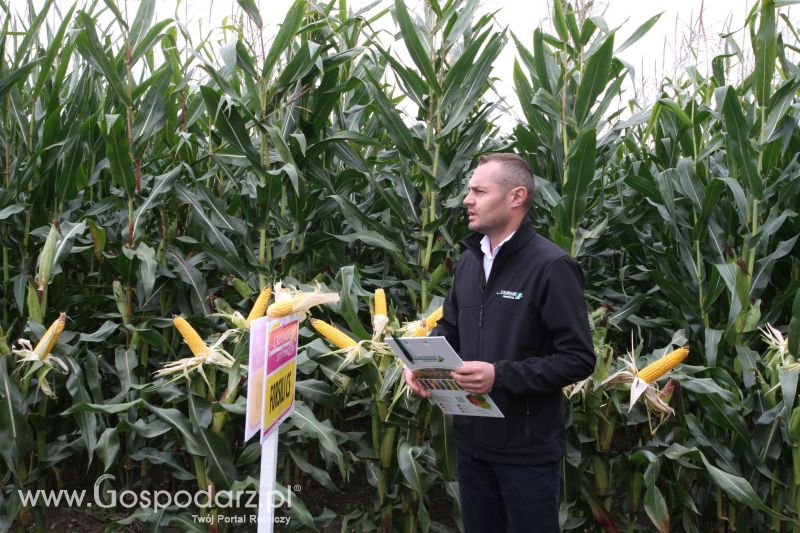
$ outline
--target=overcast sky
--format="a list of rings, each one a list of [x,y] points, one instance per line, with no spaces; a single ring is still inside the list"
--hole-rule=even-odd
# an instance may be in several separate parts
[[[625,100],[636,97],[642,105],[655,96],[655,82],[666,76],[680,75],[688,65],[696,65],[702,73],[709,72],[711,59],[725,48],[720,33],[741,29],[747,13],[756,0],[671,0],[667,2],[649,2],[645,0],[596,0],[597,10],[611,28],[621,27],[615,42],[620,44],[648,19],[663,10],[662,16],[650,32],[635,45],[623,51],[620,57],[635,68],[636,85],[639,92],[635,95],[633,83],[627,82]],[[483,0],[481,12],[497,11],[496,19],[499,27],[508,27],[523,43],[531,43],[534,28],[541,26],[550,29],[551,0]],[[219,25],[224,17],[240,12],[235,0],[215,0],[211,2],[186,0],[177,9],[178,16],[194,29]],[[504,97],[515,100],[511,78],[516,51],[511,41],[493,67],[498,90]],[[268,36],[273,35],[291,3],[289,0],[257,0]],[[162,1],[159,5],[161,18],[175,15],[175,4]],[[423,3],[419,0],[406,0],[409,10],[419,12]],[[349,0],[349,9],[357,9],[371,2]],[[374,13],[395,2],[385,0],[369,12]],[[391,18],[387,15],[379,26],[386,28],[394,27]],[[136,1],[128,0],[132,17],[135,10]],[[398,43],[393,48],[402,55],[404,51],[402,43]],[[739,40],[744,36],[740,31]]]
[[[710,60],[725,48],[721,36],[723,32],[741,30],[747,13],[757,0],[670,0],[666,2],[651,2],[644,0],[594,0],[598,10],[610,28],[620,27],[615,42],[620,45],[644,22],[661,11],[663,15],[646,36],[619,55],[635,69],[635,84],[629,80],[624,87],[624,101],[635,98],[641,106],[652,101],[656,93],[656,82],[664,78],[682,74],[687,66],[696,65],[702,74],[710,71]],[[176,1],[160,0],[158,4],[157,20],[177,16],[193,33],[206,35],[211,28],[220,28],[225,17],[240,16],[242,12],[235,0],[188,0]],[[533,31],[536,27],[550,28],[551,0],[483,0],[480,13],[497,11],[496,19],[499,26],[508,28],[524,43],[531,43]],[[497,91],[511,103],[517,105],[512,83],[512,70],[516,52],[511,40],[494,66]],[[259,7],[267,36],[274,35],[283,20],[291,0],[255,0]],[[137,11],[138,0],[118,0],[118,4],[131,21]],[[422,0],[406,0],[411,13],[421,12]],[[363,0],[348,0],[348,9],[356,10],[371,3]],[[384,16],[377,27],[397,29],[390,16]],[[391,0],[384,0],[370,10],[371,15],[395,3]],[[392,49],[402,57],[405,52],[403,43],[395,43]],[[11,6],[19,10],[24,10],[23,0],[11,0]],[[72,4],[71,0],[55,0],[62,10]],[[796,14],[787,7],[780,10],[794,20]],[[221,32],[216,32],[212,42],[223,41]],[[736,34],[739,41],[743,42],[744,32],[740,31]],[[45,0],[34,0],[34,5],[40,4]]]

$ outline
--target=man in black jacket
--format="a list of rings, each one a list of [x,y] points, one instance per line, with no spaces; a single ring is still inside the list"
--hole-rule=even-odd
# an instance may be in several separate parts
[[[526,162],[515,154],[497,154],[481,157],[468,185],[468,193],[464,199],[472,235],[461,242],[465,249],[457,265],[454,280],[444,304],[444,313],[432,335],[444,335],[465,362],[452,374],[460,387],[474,394],[490,394],[506,418],[455,416],[454,423],[462,516],[467,533],[505,533],[509,519],[514,532],[558,531],[559,496],[561,481],[561,462],[565,449],[565,405],[561,388],[590,376],[594,368],[595,358],[583,292],[583,275],[576,261],[549,240],[536,234],[528,215],[533,198],[534,183]],[[419,396],[429,397],[408,369],[404,375],[409,388]]]

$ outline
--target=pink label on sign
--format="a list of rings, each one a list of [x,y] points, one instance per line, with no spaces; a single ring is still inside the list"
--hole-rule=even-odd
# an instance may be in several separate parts
[[[298,321],[294,321],[277,328],[269,333],[269,339],[267,369],[267,374],[271,373],[296,356],[297,351]]]

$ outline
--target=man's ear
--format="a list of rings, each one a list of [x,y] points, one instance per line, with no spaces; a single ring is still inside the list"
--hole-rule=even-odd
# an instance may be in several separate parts
[[[516,187],[511,190],[512,200],[511,207],[515,207],[524,205],[527,198],[527,189],[521,186],[520,187]]]

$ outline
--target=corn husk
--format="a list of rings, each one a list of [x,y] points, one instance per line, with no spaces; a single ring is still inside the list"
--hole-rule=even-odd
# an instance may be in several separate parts
[[[68,368],[60,358],[52,355],[52,351],[63,331],[66,319],[66,314],[62,312],[46,331],[34,348],[27,339],[18,339],[18,347],[11,350],[18,358],[18,364],[23,365],[28,363],[30,367],[29,372],[36,372],[40,391],[51,397],[56,397],[46,378],[47,373],[53,368],[57,368],[64,373],[68,373]]]

